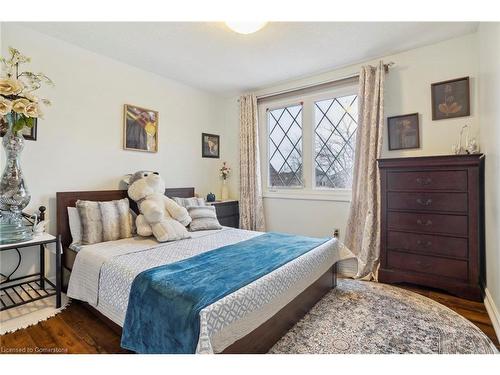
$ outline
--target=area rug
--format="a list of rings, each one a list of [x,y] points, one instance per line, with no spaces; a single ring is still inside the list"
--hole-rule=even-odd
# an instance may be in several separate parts
[[[269,353],[279,354],[322,353],[355,354],[409,353],[422,354],[444,353],[481,354],[497,353],[497,350],[489,338],[478,328],[469,321],[448,308],[428,298],[397,287],[371,282],[341,279],[336,289],[331,291],[300,321],[278,342],[272,347]]]
[[[62,294],[61,303],[61,307],[57,309],[55,306],[56,304],[56,297],[54,296],[49,297],[0,312],[0,335],[15,331],[38,323],[58,314],[68,306],[71,300],[64,294]]]

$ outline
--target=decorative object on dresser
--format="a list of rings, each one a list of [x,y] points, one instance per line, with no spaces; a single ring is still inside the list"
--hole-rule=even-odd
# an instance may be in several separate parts
[[[464,298],[480,300],[485,277],[484,236],[484,154],[462,155],[383,159],[378,160],[381,178],[381,249],[379,281],[391,283],[406,282],[442,289]]]
[[[0,59],[5,72],[0,78],[0,116],[7,125],[7,129],[2,141],[6,155],[5,167],[0,182],[0,244],[15,243],[30,240],[33,235],[32,230],[25,225],[22,211],[28,204],[31,198],[20,164],[20,156],[24,146],[24,139],[23,134],[26,128],[28,135],[35,125],[36,119],[42,115],[40,107],[41,104],[49,105],[50,101],[46,99],[39,99],[33,93],[41,88],[43,84],[54,84],[45,74],[26,71],[20,71],[20,65],[30,62],[30,58],[21,54],[17,49],[9,48],[9,57]]]
[[[458,140],[457,144],[452,144],[452,152],[457,155],[462,154],[479,154],[479,146],[477,141],[475,137],[470,137],[470,126],[466,124],[461,129]],[[465,132],[465,141],[463,145],[463,136]]]
[[[239,202],[236,200],[230,200],[226,201],[207,202],[207,204],[215,206],[218,221],[221,225],[230,227],[239,228]]]
[[[470,116],[470,102],[469,81],[469,77],[465,77],[461,78],[434,83],[431,86],[432,110],[432,120],[438,120],[469,116]]]
[[[231,172],[231,168],[228,166],[226,162],[222,162],[224,163],[220,169],[220,177],[222,177],[223,181],[221,189],[221,200],[226,202],[229,198],[229,192],[227,182],[227,180]]]
[[[207,194],[206,201],[209,202],[215,202],[216,198],[215,194],[214,194],[211,192]]]
[[[419,120],[418,113],[388,117],[387,121],[388,127],[388,132],[389,150],[413,149],[420,147],[419,134]]]

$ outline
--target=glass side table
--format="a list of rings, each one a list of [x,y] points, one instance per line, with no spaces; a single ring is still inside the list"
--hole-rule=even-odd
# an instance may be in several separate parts
[[[12,308],[52,296],[56,295],[56,308],[61,307],[61,287],[62,283],[61,260],[61,256],[62,250],[60,236],[56,237],[49,234],[44,233],[35,237],[28,241],[0,245],[0,252],[7,251],[13,251],[17,252],[18,260],[17,265],[9,275],[3,275],[0,285],[0,311],[6,310]],[[39,246],[39,272],[13,278],[12,276],[19,268],[22,262],[22,254],[18,249],[29,247],[35,247]],[[56,247],[56,277],[55,284],[45,277],[45,257],[46,245],[50,243],[55,243]]]

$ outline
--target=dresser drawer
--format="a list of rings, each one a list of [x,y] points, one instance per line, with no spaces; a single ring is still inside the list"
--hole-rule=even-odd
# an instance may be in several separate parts
[[[429,256],[404,253],[393,251],[387,251],[387,263],[389,268],[397,269],[441,276],[466,281],[468,277],[467,265],[468,266],[467,261],[456,260]]]
[[[239,203],[236,201],[232,201],[228,202],[220,202],[212,204],[216,209],[217,217],[220,218],[228,216],[239,215]]]
[[[404,250],[426,254],[430,254],[447,256],[461,258],[467,258],[468,254],[468,240],[465,238],[457,238],[432,235],[418,234],[403,232],[389,231],[387,235],[387,248],[390,250]]]
[[[438,233],[462,236],[466,236],[468,233],[468,223],[467,216],[430,214],[395,212],[387,212],[388,229],[399,230],[404,230],[429,233]]]
[[[467,193],[448,193],[426,192],[388,192],[387,200],[389,209],[393,209],[431,211],[445,211],[461,213],[467,213]]]
[[[400,172],[392,171],[387,173],[387,186],[388,190],[440,190],[463,191],[467,191],[467,172],[458,170],[460,171],[422,171]]]

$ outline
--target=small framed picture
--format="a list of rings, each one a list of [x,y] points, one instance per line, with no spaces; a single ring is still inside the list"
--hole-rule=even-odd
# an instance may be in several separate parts
[[[130,150],[148,152],[154,153],[158,151],[158,135],[159,115],[157,111],[152,110],[132,105],[126,104],[124,106],[124,132],[123,141],[125,150]]]
[[[220,158],[220,136],[218,135],[210,134],[206,133],[202,133],[202,157],[207,158]]]
[[[21,132],[25,140],[31,140],[36,141],[37,139],[37,118],[34,118],[34,124],[32,128],[29,128],[25,126]],[[8,127],[7,116],[9,116],[12,114],[8,114],[0,118],[0,137],[2,137],[6,134]]]
[[[432,107],[432,120],[438,120],[461,117],[470,116],[470,102],[469,77],[464,77],[456,79],[434,83],[431,85]]]
[[[419,120],[418,113],[389,117],[387,118],[388,124],[389,150],[413,149],[420,147],[419,138]]]

